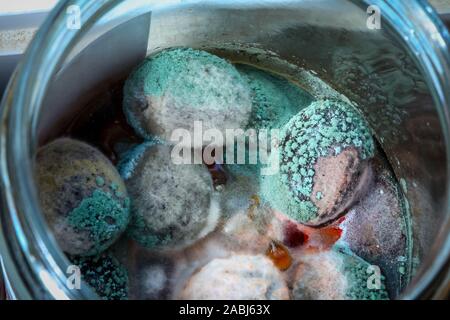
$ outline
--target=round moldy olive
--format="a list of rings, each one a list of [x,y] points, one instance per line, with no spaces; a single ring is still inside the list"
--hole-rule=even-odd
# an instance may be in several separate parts
[[[199,122],[202,126],[202,130],[216,129],[222,132],[225,137],[225,129],[234,129],[245,128],[250,114],[252,105],[250,88],[234,66],[225,60],[204,51],[187,48],[174,48],[165,50],[147,58],[131,74],[124,85],[124,93],[123,108],[128,122],[141,137],[148,139],[156,136],[168,142],[175,130],[194,135],[194,122]],[[206,146],[210,141],[203,141],[201,145]]]
[[[271,176],[262,176],[262,194],[264,199],[280,212],[297,222],[312,226],[319,226],[334,220],[356,201],[362,195],[366,192],[365,187],[372,178],[372,171],[367,161],[374,155],[374,142],[368,125],[364,119],[354,107],[344,102],[335,100],[316,101],[293,117],[289,121],[282,130],[278,152],[272,152],[271,161],[279,161],[279,173]]]
[[[72,255],[86,256],[99,254],[109,247],[124,231],[129,221],[129,200],[125,186],[119,174],[111,162],[99,151],[93,147],[83,142],[67,138],[60,138],[40,148],[36,157],[35,175],[41,207],[46,219],[63,251]]]
[[[269,259],[262,255],[246,255],[240,254],[225,258],[217,258],[211,261],[193,274],[184,286],[179,295],[179,299],[198,300],[206,300],[210,299],[219,300],[289,300],[289,291],[285,282],[280,272]]]
[[[342,241],[350,250],[370,263],[378,265],[382,268],[388,280],[385,285],[392,296],[396,296],[406,284],[409,271],[408,245],[410,232],[408,221],[409,217],[408,202],[402,191],[402,186],[397,180],[386,158],[382,154],[378,154],[371,160],[374,170],[374,180],[365,196],[360,199],[347,213],[344,221],[339,225],[344,229]]]
[[[187,246],[206,235],[216,227],[219,217],[219,213],[215,205],[213,185],[211,176],[205,164],[175,164],[171,157],[171,147],[163,144],[155,144],[146,142],[129,151],[119,163],[119,170],[125,181],[131,200],[131,220],[127,232],[129,236],[143,246],[149,248],[178,248]]]

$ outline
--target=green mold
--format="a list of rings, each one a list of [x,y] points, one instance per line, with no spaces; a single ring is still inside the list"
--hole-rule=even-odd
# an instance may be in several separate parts
[[[126,234],[140,244],[147,248],[157,248],[162,246],[166,246],[171,244],[172,240],[170,233],[163,235],[157,235],[151,230],[150,230],[145,222],[143,217],[137,214],[133,214],[131,219],[129,227]]]
[[[96,179],[96,183],[98,187],[103,187],[105,185],[105,181],[103,177],[99,176],[98,176],[94,179]]]
[[[80,269],[82,280],[87,284],[98,294],[100,298],[107,300],[126,300],[128,297],[128,273],[125,267],[120,264],[114,257],[108,254],[104,254],[102,255],[88,258],[76,257],[69,257],[73,264],[77,265]]]
[[[252,94],[252,109],[247,127],[247,129],[253,129],[257,132],[263,129],[267,129],[268,137],[270,143],[271,135],[270,129],[281,129],[289,120],[302,109],[306,107],[312,102],[314,98],[301,88],[285,78],[265,70],[259,69],[250,65],[241,64],[237,64],[236,68],[247,82]],[[263,165],[259,159],[257,164],[248,163],[249,155],[248,148],[246,147],[246,164],[226,164],[232,174],[245,176],[258,174]],[[234,149],[236,156],[236,145]],[[246,138],[247,145],[249,139]]]
[[[77,231],[88,231],[90,239],[93,243],[93,248],[86,254],[97,254],[105,250],[117,237],[125,228],[128,223],[129,215],[129,210],[128,201],[124,201],[124,206],[110,193],[97,188],[90,197],[83,199],[78,206],[69,213],[68,218],[68,222]]]
[[[185,76],[190,74],[190,65],[187,63],[191,60],[197,60],[202,62],[203,64],[217,67],[221,69],[226,69],[231,77],[235,78],[236,81],[242,81],[238,72],[234,69],[230,63],[225,60],[204,51],[187,48],[178,48],[164,51],[152,57],[139,69],[135,75],[139,79],[144,79],[144,93],[148,95],[162,96],[168,89],[175,96],[194,105],[204,104],[206,96],[204,91],[212,89],[209,85],[201,86],[196,86],[188,79],[184,79]],[[222,96],[223,92],[220,91],[221,87],[217,86],[214,91],[215,96]],[[177,79],[176,83],[172,80],[175,75]]]
[[[297,201],[292,197],[290,192],[287,187],[287,183],[282,181],[279,174],[274,175],[260,176],[260,195],[263,200],[269,203],[271,207],[275,209],[279,212],[287,215],[295,221],[310,221],[316,218],[316,208],[312,202],[308,201],[302,201],[304,202]]]
[[[375,288],[369,289],[368,284],[369,277],[374,273],[368,272],[370,264],[358,257],[345,255],[344,260],[344,272],[347,277],[349,285],[346,295],[350,300],[388,300],[389,298],[385,284],[385,278],[381,273],[380,278],[380,288]]]
[[[369,128],[366,122],[358,112],[351,106],[343,102],[335,100],[316,101],[293,117],[292,117],[282,130],[279,152],[280,162],[280,174],[264,179],[269,202],[274,202],[272,198],[275,193],[277,198],[284,197],[284,201],[288,201],[289,205],[279,205],[277,209],[285,209],[281,211],[299,222],[305,223],[317,217],[317,208],[312,201],[313,180],[315,175],[314,167],[319,157],[336,156],[349,146],[358,149],[361,159],[367,159],[374,155],[374,142]],[[282,196],[277,192],[282,184],[287,194]],[[276,202],[280,203],[279,198]]]
[[[37,157],[36,175],[39,188],[39,195],[42,209],[62,250],[68,254],[81,256],[98,254],[114,242],[125,229],[129,218],[129,209],[126,188],[119,174],[113,164],[98,150],[84,142],[65,138],[60,138],[39,149]],[[116,184],[116,191],[111,189],[112,184]]]
[[[293,116],[299,111],[309,105],[313,101],[313,97],[296,85],[288,80],[272,73],[247,65],[237,65],[236,67],[247,81],[252,93],[252,110],[247,128],[258,129],[280,129]]]
[[[385,278],[380,269],[364,260],[345,247],[335,246],[330,250],[312,254],[308,258],[308,254],[304,255],[300,264],[300,275],[297,275],[293,284],[292,294],[294,299],[300,300],[307,299],[332,299],[355,300],[388,300],[389,298],[385,283]]]
[[[147,129],[143,127],[142,119],[139,119],[138,110],[133,110],[135,101],[142,101],[143,97],[166,97],[170,92],[170,96],[175,101],[194,108],[207,105],[211,108],[221,111],[224,105],[237,108],[235,100],[240,101],[232,87],[225,86],[216,80],[215,73],[225,74],[229,78],[229,82],[247,88],[246,83],[234,66],[225,60],[221,58],[204,51],[187,48],[176,48],[166,50],[149,57],[135,69],[126,82],[124,88],[124,112],[130,125],[144,138],[152,138]],[[206,68],[210,75],[207,79],[198,79],[198,73]],[[218,104],[210,103],[215,99],[222,102]]]

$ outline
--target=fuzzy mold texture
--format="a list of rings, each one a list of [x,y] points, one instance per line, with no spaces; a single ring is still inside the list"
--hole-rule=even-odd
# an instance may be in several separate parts
[[[269,259],[261,255],[254,256],[241,254],[222,259],[218,258],[211,261],[195,273],[188,281],[184,287],[180,295],[180,299],[188,299],[203,300],[207,299],[228,300],[285,300],[289,299],[289,292],[285,282],[281,274]]]
[[[90,257],[69,257],[73,264],[78,266],[80,269],[82,280],[87,284],[98,294],[100,298],[107,300],[126,300],[128,297],[128,273],[125,267],[115,258],[110,254],[105,253],[98,256]]]
[[[124,87],[124,95],[123,108],[129,123],[143,138],[157,136],[168,142],[175,129],[186,129],[192,136],[194,129],[194,121],[201,121],[203,130],[212,129],[217,129],[224,133],[226,129],[232,129],[245,128],[250,115],[252,103],[250,90],[245,80],[239,73],[234,66],[225,60],[204,51],[187,48],[179,48],[165,50],[148,58],[140,65],[134,71],[127,80]],[[209,143],[205,141],[203,145]]]
[[[350,254],[340,252],[336,249],[322,253],[305,255],[297,267],[293,289],[293,298],[299,300],[385,300],[389,298],[385,287],[385,277],[381,274],[375,274],[375,270],[370,264],[358,257]],[[379,277],[379,279],[373,279],[370,277]]]
[[[108,248],[124,231],[129,221],[129,198],[123,181],[113,164],[99,151],[86,143],[66,138],[60,138],[41,148],[38,152],[36,160],[36,177],[42,209],[63,251],[72,255],[86,256],[99,254]]]
[[[266,177],[262,177],[262,195],[277,209],[297,222],[313,225],[320,225],[333,219],[347,207],[359,192],[364,182],[370,175],[366,160],[374,155],[374,142],[369,127],[361,115],[351,106],[344,102],[333,100],[323,100],[314,102],[294,116],[285,126],[282,131],[278,153],[271,155],[273,161],[279,161],[280,167],[279,174]]]
[[[128,162],[121,164],[120,171],[125,178],[125,182],[131,198],[131,220],[127,233],[135,240],[142,245],[149,248],[170,248],[187,246],[205,235],[214,228],[218,220],[218,213],[214,209],[213,189],[211,177],[206,166],[202,165],[178,165],[173,163],[171,157],[171,147],[166,145],[145,143],[132,150],[127,158]]]

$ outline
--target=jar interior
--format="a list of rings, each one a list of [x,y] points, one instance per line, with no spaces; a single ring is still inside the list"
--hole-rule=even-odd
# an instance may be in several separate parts
[[[74,125],[108,108],[120,108],[123,82],[134,67],[146,57],[167,48],[184,47],[203,49],[236,63],[253,65],[298,81],[299,85],[316,99],[337,95],[342,95],[356,104],[369,123],[389,167],[395,174],[405,206],[404,226],[405,230],[404,251],[396,252],[386,261],[379,257],[370,261],[371,257],[362,257],[370,262],[384,266],[390,298],[398,297],[407,286],[422,261],[426,260],[445,215],[446,170],[445,141],[433,99],[415,59],[387,23],[379,30],[371,30],[366,27],[367,13],[358,6],[349,1],[341,1],[338,5],[329,1],[305,2],[285,6],[274,4],[267,7],[247,5],[228,6],[219,4],[185,5],[163,7],[129,19],[123,14],[111,13],[109,18],[98,22],[91,31],[79,40],[52,81],[40,113],[38,132],[39,146],[58,137],[74,133]],[[87,127],[79,127],[75,136],[90,140]],[[134,298],[146,298],[141,288],[135,288]],[[126,251],[126,241],[117,245],[118,250]],[[148,261],[160,259],[144,254]],[[142,277],[137,270],[130,277]]]

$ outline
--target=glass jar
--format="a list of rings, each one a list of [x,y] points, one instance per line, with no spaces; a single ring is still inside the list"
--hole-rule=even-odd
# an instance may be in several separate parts
[[[79,107],[92,98],[92,93],[124,76],[147,55],[167,47],[182,46],[216,48],[224,53],[237,48],[268,52],[301,68],[308,74],[318,77],[358,104],[370,123],[403,188],[411,214],[410,257],[407,268],[409,285],[397,297],[408,299],[425,298],[443,293],[437,287],[448,282],[448,267],[450,251],[449,193],[450,119],[450,77],[449,34],[431,7],[424,1],[351,1],[343,0],[306,1],[229,1],[74,0],[59,2],[40,29],[10,81],[1,108],[0,156],[1,178],[0,254],[9,297],[20,299],[78,299],[97,298],[86,285],[79,290],[68,289],[67,283],[69,262],[56,243],[41,213],[33,175],[34,155],[39,145],[59,135],[62,130],[80,111]]]

